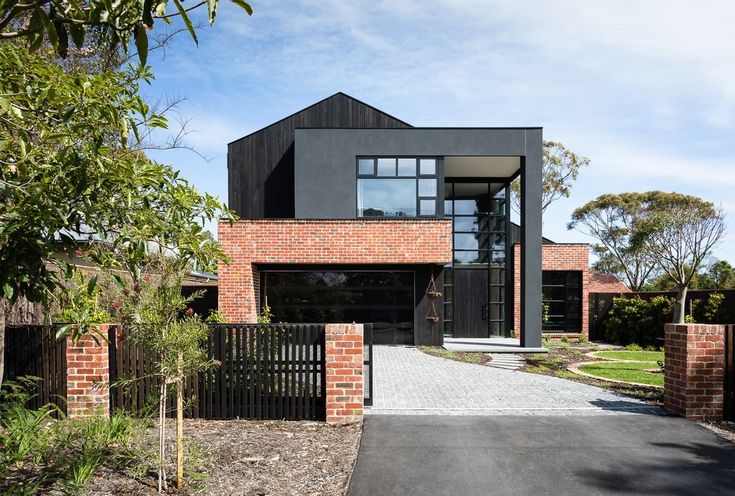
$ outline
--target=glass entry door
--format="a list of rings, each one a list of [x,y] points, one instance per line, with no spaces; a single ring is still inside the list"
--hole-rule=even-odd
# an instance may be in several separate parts
[[[508,184],[489,182],[485,180],[453,180],[448,177],[445,187],[445,216],[453,219],[453,250],[452,277],[448,279],[453,286],[445,289],[445,293],[452,293],[452,321],[449,326],[456,337],[474,337],[505,336],[507,329],[505,318],[506,296],[505,279],[508,223],[507,212]]]

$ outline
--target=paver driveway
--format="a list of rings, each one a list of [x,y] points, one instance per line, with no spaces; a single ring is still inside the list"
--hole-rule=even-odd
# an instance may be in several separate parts
[[[374,389],[373,404],[368,413],[372,415],[388,414],[435,415],[592,415],[627,414],[636,413],[665,414],[663,410],[626,396],[592,386],[553,377],[481,366],[454,361],[428,355],[412,347],[384,346],[374,346]]]

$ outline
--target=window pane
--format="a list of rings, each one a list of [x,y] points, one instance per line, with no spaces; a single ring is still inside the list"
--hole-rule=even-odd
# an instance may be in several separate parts
[[[436,215],[436,200],[432,199],[431,200],[422,199],[420,202],[420,215]]]
[[[437,183],[436,179],[418,179],[419,187],[419,196],[437,196]]]
[[[375,175],[375,159],[358,159],[358,173],[362,175]]]
[[[488,263],[488,252],[484,251],[479,252],[473,251],[454,251],[454,260],[456,264],[472,264],[481,263],[485,264]]]
[[[358,216],[363,217],[416,217],[416,181],[412,179],[358,179]]]
[[[410,158],[399,158],[398,161],[398,176],[416,176],[416,159]]]
[[[420,167],[420,174],[425,175],[432,175],[436,174],[436,159],[419,159]]]
[[[378,158],[377,161],[377,176],[396,176],[396,158]]]
[[[488,246],[487,234],[478,234],[456,233],[454,236],[454,249],[462,249],[477,250],[483,248],[487,248]]]

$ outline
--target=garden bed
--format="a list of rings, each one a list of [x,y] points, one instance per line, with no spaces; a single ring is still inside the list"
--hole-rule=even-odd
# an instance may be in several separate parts
[[[591,359],[597,359],[595,363],[614,363],[592,355],[591,352],[596,352],[596,346],[581,346],[573,347],[565,343],[561,345],[549,345],[549,354],[536,354],[525,357],[528,363],[520,370],[528,372],[558,377],[595,386],[627,395],[658,406],[663,405],[663,392],[662,388],[652,386],[610,382],[601,378],[595,378],[578,374],[568,369],[576,364],[589,363]],[[629,353],[622,350],[608,351],[597,353]],[[654,361],[653,365],[648,364],[650,369],[657,366]]]
[[[484,365],[491,360],[488,354],[476,352],[459,352],[451,351],[441,347],[435,346],[419,346],[418,349],[423,352],[430,355],[451,360],[482,365]]]
[[[361,425],[333,426],[318,422],[256,421],[234,420],[219,421],[211,420],[185,420],[185,435],[194,443],[190,450],[190,462],[194,461],[196,473],[189,473],[191,483],[186,492],[190,494],[226,495],[234,494],[253,495],[297,494],[302,495],[344,495],[357,455],[361,430]],[[87,485],[84,495],[93,496],[112,494],[121,495],[152,495],[157,493],[155,474],[150,473],[135,477],[125,471],[103,468]],[[169,476],[176,475],[173,465],[169,470]],[[169,434],[174,433],[174,423],[170,424]],[[155,437],[155,429],[148,432],[151,437]]]

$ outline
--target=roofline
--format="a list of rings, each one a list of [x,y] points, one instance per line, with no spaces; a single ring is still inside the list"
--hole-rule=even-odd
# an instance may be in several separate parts
[[[368,127],[335,128],[333,127],[302,127],[298,126],[294,129],[335,130],[335,129],[342,130],[396,130],[473,130],[543,130],[543,126],[523,127],[422,127],[396,128]]]
[[[410,127],[414,127],[412,125],[378,108],[364,102],[341,91],[338,92],[320,100],[289,115],[244,136],[228,143],[228,146],[232,144],[250,137],[266,129],[293,117],[298,114],[322,103],[329,99],[338,95],[342,95],[383,114],[390,118],[395,120]],[[322,129],[343,129],[341,128],[328,128],[326,127]],[[347,130],[351,128],[343,128]]]

